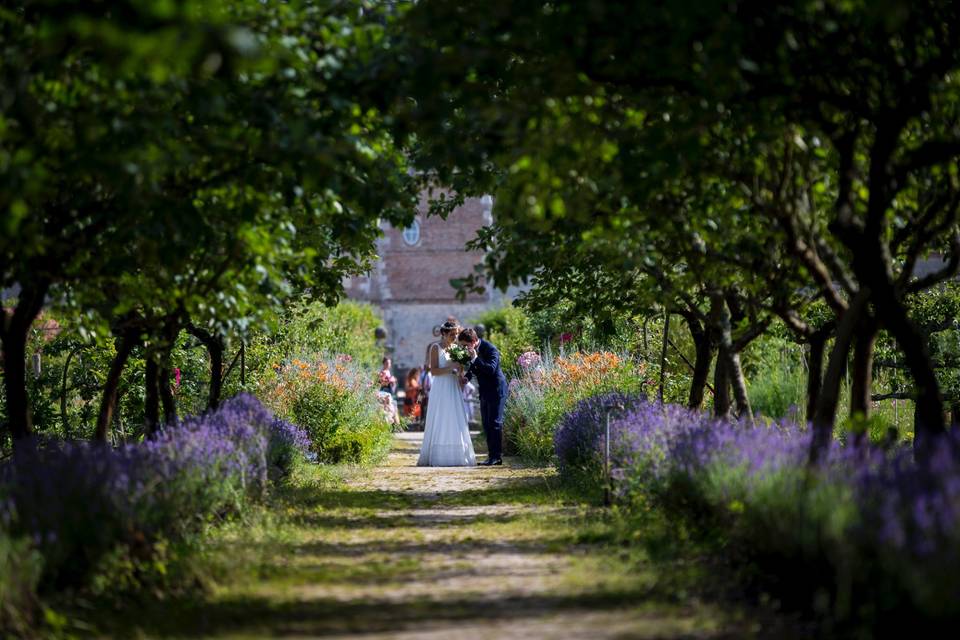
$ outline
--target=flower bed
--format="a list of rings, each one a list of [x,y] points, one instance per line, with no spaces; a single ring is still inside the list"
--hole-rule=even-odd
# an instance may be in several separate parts
[[[555,433],[563,416],[581,399],[616,390],[626,393],[639,392],[644,386],[643,365],[626,360],[611,352],[577,353],[542,359],[533,352],[519,355],[518,363],[522,368],[522,375],[511,382],[505,417],[505,438],[508,451],[533,461],[547,461],[553,457]]]
[[[806,466],[811,432],[789,421],[756,426],[721,421],[680,407],[640,403],[611,423],[611,444],[616,492],[620,502],[640,510],[653,507],[682,520],[718,549],[763,588],[796,606],[843,623],[869,627],[908,619],[917,625],[955,619],[960,612],[960,436],[954,435],[942,439],[927,471],[914,463],[909,448],[884,449],[868,443],[833,446],[822,465],[813,471]],[[589,406],[581,406],[563,422],[580,433],[557,438],[559,459],[569,460],[570,442],[593,443],[593,461],[600,460],[603,443]],[[590,406],[607,407],[612,398]]]
[[[240,395],[224,403],[219,410],[169,427],[154,439],[116,449],[74,441],[24,450],[0,468],[0,562],[18,570],[17,583],[0,584],[0,612],[7,604],[6,598],[30,599],[24,584],[56,589],[84,586],[106,556],[122,549],[133,558],[149,558],[159,540],[181,540],[210,520],[235,515],[265,494],[269,477],[282,478],[303,454],[308,443],[304,432],[291,424],[276,418],[252,396]],[[9,557],[11,548],[38,554],[35,564],[14,563]]]
[[[258,393],[275,413],[303,427],[309,436],[312,452],[320,462],[329,463],[349,462],[368,463],[380,459],[389,449],[392,431],[391,425],[381,410],[376,386],[377,372],[347,356],[296,358],[284,365],[276,364],[271,375],[265,376],[258,387]]]

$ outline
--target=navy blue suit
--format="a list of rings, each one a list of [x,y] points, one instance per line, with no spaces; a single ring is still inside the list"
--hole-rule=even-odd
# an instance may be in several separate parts
[[[502,440],[505,406],[508,393],[507,380],[500,366],[501,354],[494,345],[484,340],[480,340],[477,350],[477,357],[470,365],[466,374],[466,378],[476,377],[479,388],[481,418],[488,446],[489,459],[496,460],[502,458]]]

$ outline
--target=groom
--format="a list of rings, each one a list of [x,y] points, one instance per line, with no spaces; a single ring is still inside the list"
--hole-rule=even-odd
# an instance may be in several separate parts
[[[480,464],[484,466],[502,465],[502,440],[504,413],[508,390],[507,382],[500,366],[500,352],[488,341],[479,339],[474,329],[465,329],[458,335],[458,342],[467,349],[472,359],[465,376],[467,380],[476,375],[479,388],[481,418],[488,446],[488,456],[486,461]]]

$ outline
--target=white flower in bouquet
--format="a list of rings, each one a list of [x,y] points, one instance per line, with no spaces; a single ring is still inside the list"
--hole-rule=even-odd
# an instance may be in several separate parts
[[[471,358],[470,354],[466,348],[458,344],[453,344],[447,348],[447,354],[450,359],[462,365],[470,364]]]

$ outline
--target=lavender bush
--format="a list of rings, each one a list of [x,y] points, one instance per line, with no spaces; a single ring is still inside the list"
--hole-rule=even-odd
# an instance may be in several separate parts
[[[917,465],[908,447],[886,449],[866,442],[834,446],[821,466],[811,471],[806,464],[811,435],[807,429],[788,420],[755,426],[721,421],[680,407],[641,402],[611,424],[611,445],[617,494],[623,504],[653,505],[669,515],[682,518],[715,542],[740,567],[753,567],[752,574],[763,587],[800,606],[809,607],[833,620],[876,625],[900,619],[933,623],[960,618],[960,440],[956,431],[941,440],[928,467]],[[599,413],[590,414],[590,406],[582,404],[562,422],[576,429],[557,437],[557,452],[561,462],[580,450],[581,441],[592,442],[596,456],[604,443],[594,435],[600,428]]]
[[[252,396],[242,394],[224,403],[219,410],[169,427],[152,440],[115,449],[84,443],[61,443],[23,451],[0,469],[0,494],[8,497],[0,506],[0,522],[14,537],[26,537],[43,557],[43,585],[54,587],[82,585],[104,556],[121,546],[135,556],[149,555],[153,543],[159,539],[181,539],[207,521],[237,513],[250,501],[262,498],[273,466],[279,478],[308,446],[302,430],[277,419]]]
[[[626,411],[632,410],[647,400],[644,396],[616,391],[581,399],[560,421],[554,436],[554,444],[560,472],[567,477],[583,474],[594,476],[602,467],[603,440],[605,436],[605,425],[608,414],[613,420]]]

